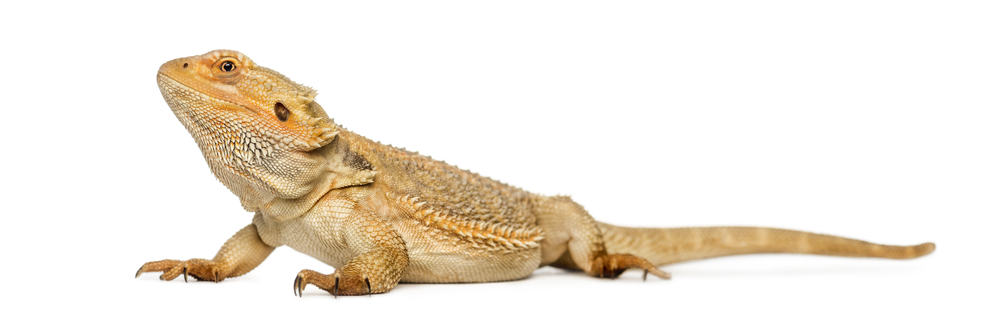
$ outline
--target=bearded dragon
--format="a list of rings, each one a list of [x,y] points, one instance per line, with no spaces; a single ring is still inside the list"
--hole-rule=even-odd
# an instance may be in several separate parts
[[[239,198],[244,209],[255,213],[252,222],[229,238],[213,259],[163,260],[144,263],[136,273],[161,272],[160,279],[171,280],[181,276],[216,282],[248,273],[265,260],[276,247],[286,245],[336,268],[332,274],[302,269],[293,280],[293,289],[299,297],[309,283],[336,296],[385,293],[401,282],[432,283],[486,282],[522,279],[544,265],[579,271],[594,277],[615,278],[628,269],[638,269],[665,279],[671,276],[657,267],[670,263],[730,255],[760,253],[791,253],[905,259],[929,254],[936,248],[932,242],[909,246],[881,245],[853,239],[775,228],[749,227],[629,228],[598,222],[569,197],[535,194],[406,150],[369,140],[334,123],[315,100],[317,92],[255,62],[237,51],[217,50],[205,54],[171,60],[160,66],[156,81],[167,104],[195,140],[215,177]]]

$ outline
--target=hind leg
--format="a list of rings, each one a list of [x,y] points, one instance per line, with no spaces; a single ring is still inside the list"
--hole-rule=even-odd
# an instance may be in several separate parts
[[[538,202],[535,214],[539,223],[545,234],[545,238],[542,242],[542,265],[551,265],[561,268],[575,270],[580,270],[592,276],[604,278],[616,278],[626,270],[634,268],[644,270],[644,280],[646,273],[651,273],[663,279],[669,279],[671,275],[658,269],[646,259],[629,254],[608,254],[604,242],[603,236],[595,220],[578,204],[566,197],[548,197]]]

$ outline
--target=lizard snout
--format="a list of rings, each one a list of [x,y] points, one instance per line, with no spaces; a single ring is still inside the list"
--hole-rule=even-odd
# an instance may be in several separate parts
[[[167,62],[161,65],[158,71],[159,74],[167,75],[169,77],[174,78],[178,78],[178,75],[185,74],[189,74],[194,72],[193,68],[194,63],[188,58],[179,58]]]

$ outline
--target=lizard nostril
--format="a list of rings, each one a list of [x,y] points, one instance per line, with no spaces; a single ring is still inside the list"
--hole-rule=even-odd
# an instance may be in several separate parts
[[[188,63],[183,63],[182,67],[185,68],[189,67],[188,66]]]

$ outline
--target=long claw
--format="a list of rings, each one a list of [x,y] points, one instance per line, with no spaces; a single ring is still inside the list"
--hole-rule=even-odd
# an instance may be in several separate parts
[[[643,272],[642,280],[645,282],[647,279],[647,274],[648,276],[649,271],[644,269]]]
[[[368,278],[365,278],[365,283],[367,287],[368,292],[368,296],[371,297],[372,293],[370,282]]]
[[[646,272],[650,272],[658,277],[662,279],[667,280],[671,279],[671,274],[667,272],[665,272],[657,268],[654,267],[650,270],[646,270]]]
[[[302,297],[304,293],[304,289],[306,286],[305,279],[301,277],[300,276],[298,283],[298,293],[299,297]]]
[[[214,278],[214,282],[219,282],[219,274],[217,270],[215,270],[214,273]]]
[[[183,274],[185,283],[186,282],[188,282],[188,269],[186,265],[183,269]]]
[[[143,267],[145,266],[141,266],[136,272],[135,274],[135,278],[138,278],[141,274],[143,270]]]
[[[334,292],[333,294],[335,298],[338,296],[339,282],[339,277],[335,278]]]
[[[297,276],[295,280],[294,287],[295,294],[301,298],[303,294],[304,284],[303,285],[304,280],[301,276]]]

